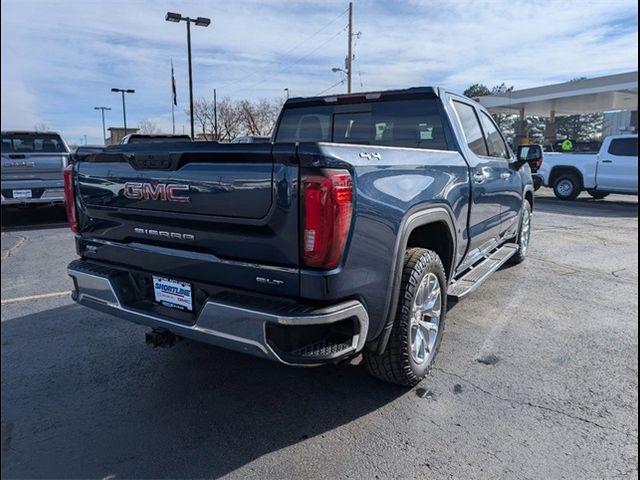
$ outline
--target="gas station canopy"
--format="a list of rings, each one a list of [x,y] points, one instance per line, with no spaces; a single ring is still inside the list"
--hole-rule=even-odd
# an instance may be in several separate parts
[[[484,96],[476,98],[483,106],[493,113],[529,115],[548,117],[620,110],[638,110],[638,71],[612,75],[514,91],[499,95]]]

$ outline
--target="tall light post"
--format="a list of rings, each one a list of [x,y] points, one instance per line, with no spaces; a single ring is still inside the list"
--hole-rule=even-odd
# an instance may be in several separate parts
[[[135,89],[129,89],[111,88],[111,91],[117,93],[121,93],[122,95],[123,112],[124,128],[124,134],[126,137],[127,133],[126,113],[125,94],[126,93],[135,93]]]
[[[347,79],[348,87],[347,93],[351,93],[350,84],[350,74],[348,69],[344,69],[336,67],[332,68],[331,71],[335,73],[339,72],[344,73]],[[342,80],[341,83],[344,83],[344,80]],[[346,60],[345,63],[347,63]]]
[[[192,88],[192,65],[191,42],[191,33],[190,26],[192,22],[197,26],[208,27],[212,21],[208,18],[200,17],[193,19],[189,17],[183,17],[180,13],[167,12],[165,20],[169,22],[179,23],[181,21],[185,21],[187,25],[187,37],[188,59],[189,89],[190,111],[190,118],[191,136],[193,140],[195,136],[194,127],[193,89]]]
[[[94,106],[94,110],[101,110],[102,123],[103,133],[103,144],[107,145],[106,144],[106,135],[105,114],[105,110],[111,110],[111,108],[102,106],[98,107],[97,105],[95,108]]]

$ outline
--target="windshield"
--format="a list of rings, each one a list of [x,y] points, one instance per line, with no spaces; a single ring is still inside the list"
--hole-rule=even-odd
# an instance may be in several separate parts
[[[447,150],[448,146],[445,138],[443,125],[436,97],[431,99],[387,101],[359,104],[310,106],[287,109],[284,113],[276,137],[276,143],[307,142],[326,142],[380,145]]]
[[[68,153],[67,149],[59,135],[55,134],[23,133],[9,134],[2,133],[2,145],[1,149],[2,153]]]

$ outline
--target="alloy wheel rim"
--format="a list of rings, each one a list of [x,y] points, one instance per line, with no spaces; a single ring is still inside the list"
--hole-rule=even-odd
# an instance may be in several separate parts
[[[558,185],[557,189],[559,193],[563,196],[568,196],[572,193],[573,189],[573,184],[568,180],[562,180]]]
[[[413,305],[410,314],[410,354],[413,361],[417,364],[422,365],[431,361],[434,355],[439,333],[440,321],[442,309],[442,292],[438,278],[435,274],[430,272],[422,279],[414,297]]]

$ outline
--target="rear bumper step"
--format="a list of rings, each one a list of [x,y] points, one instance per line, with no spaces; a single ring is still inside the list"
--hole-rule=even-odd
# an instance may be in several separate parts
[[[518,248],[517,244],[513,244],[507,243],[494,251],[480,262],[469,269],[448,288],[448,298],[453,301],[457,301],[474,291],[508,260],[517,252]]]
[[[165,329],[179,336],[277,361],[289,365],[311,365],[337,361],[354,354],[363,348],[369,324],[368,315],[363,305],[357,300],[350,300],[326,307],[314,308],[303,305],[295,306],[273,302],[259,302],[242,304],[235,296],[221,297],[209,297],[199,310],[192,325],[156,314],[136,309],[127,304],[127,291],[131,291],[127,271],[77,259],[68,266],[68,272],[74,281],[75,287],[73,298],[80,304],[156,329]]]

